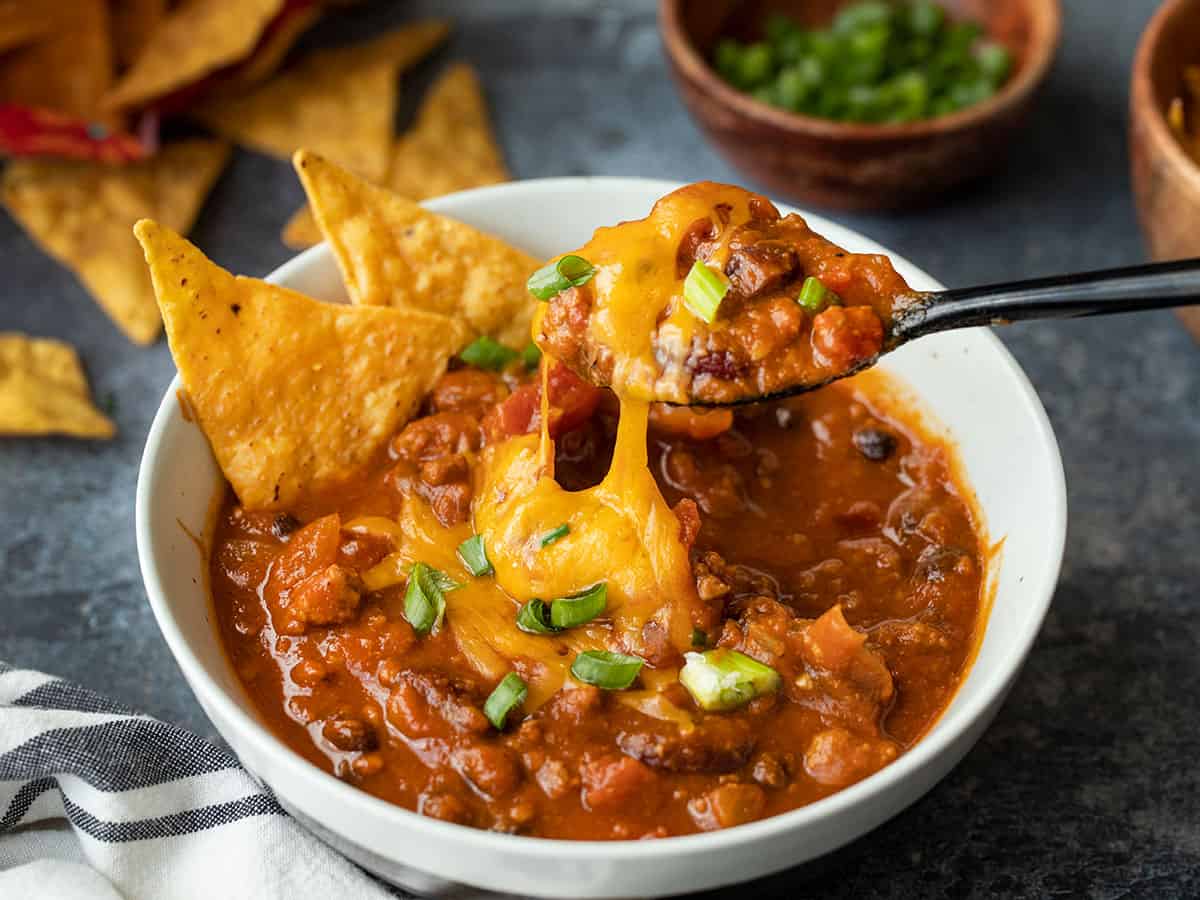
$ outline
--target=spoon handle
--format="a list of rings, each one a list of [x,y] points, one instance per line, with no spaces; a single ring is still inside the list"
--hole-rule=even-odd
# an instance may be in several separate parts
[[[891,335],[897,343],[927,334],[962,327],[1001,324],[1032,319],[1065,318],[1139,311],[1200,304],[1200,259],[1185,260],[1066,275],[918,295],[896,312]]]

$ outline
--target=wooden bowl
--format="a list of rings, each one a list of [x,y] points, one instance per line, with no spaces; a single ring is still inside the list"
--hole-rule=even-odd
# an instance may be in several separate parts
[[[953,14],[980,22],[991,38],[1005,44],[1014,54],[1015,70],[1006,85],[991,99],[950,115],[908,124],[843,123],[797,114],[759,102],[725,82],[707,62],[718,38],[727,34],[749,39],[761,37],[761,24],[770,13],[785,13],[808,25],[826,24],[845,0],[660,0],[660,27],[674,77],[690,112],[721,153],[737,168],[778,195],[808,203],[847,209],[894,209],[927,201],[996,164],[1013,136],[1019,132],[1036,91],[1047,72],[1059,40],[1061,17],[1059,0],[940,0]]]
[[[1169,0],[1155,14],[1140,40],[1132,71],[1130,144],[1133,186],[1138,214],[1151,257],[1157,260],[1200,257],[1200,166],[1188,156],[1167,124],[1165,113],[1172,98],[1183,94],[1182,71],[1187,64],[1200,64],[1200,0]],[[1178,311],[1193,333],[1200,339],[1200,308],[1190,307]]]

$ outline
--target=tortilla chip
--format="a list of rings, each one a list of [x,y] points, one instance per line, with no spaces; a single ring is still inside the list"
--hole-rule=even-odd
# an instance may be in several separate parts
[[[137,58],[167,14],[167,0],[112,0],[111,7],[113,44],[117,64],[122,68],[130,66]]]
[[[0,67],[0,102],[47,109],[115,127],[117,123],[103,115],[101,99],[112,83],[113,61],[108,8],[103,0],[58,0],[45,6],[53,17],[51,28],[44,37],[7,55]]]
[[[228,274],[175,232],[145,219],[134,230],[145,251],[173,354],[200,424],[227,479],[247,508],[294,508],[302,500],[335,488],[373,463],[393,434],[416,412],[423,396],[433,387],[464,334],[460,323],[420,311],[327,304],[259,280]]]
[[[415,200],[509,180],[510,176],[495,138],[478,78],[473,68],[465,63],[450,67],[431,89],[418,115],[414,128],[396,143],[386,185],[397,193]]]
[[[0,197],[10,212],[43,249],[73,271],[105,311],[130,339],[139,343],[153,342],[162,325],[140,249],[129,233],[134,221],[151,214],[183,232],[189,229],[209,191],[228,159],[229,146],[221,141],[193,140],[169,144],[149,160],[117,167],[90,162],[26,159],[11,161],[0,180]]]
[[[195,112],[198,118],[215,131],[239,143],[285,160],[302,147],[310,147],[371,179],[381,179],[387,169],[394,125],[398,72],[411,65],[443,39],[449,28],[443,21],[428,21],[406,26],[367,43],[315,51],[256,90],[239,96],[214,99]]]
[[[352,302],[427,310],[467,322],[474,335],[487,334],[515,348],[525,347],[529,341],[534,301],[525,286],[527,277],[539,264],[533,257],[467,225],[432,213],[412,202],[364,180],[308,151],[299,151],[293,159],[320,228],[333,250]]]
[[[254,49],[264,29],[284,6],[284,0],[183,0],[152,35],[131,68],[103,100],[109,108],[117,109],[140,105],[197,81],[216,70],[244,58]]]
[[[299,146],[312,145],[348,166],[375,177],[381,176],[387,165],[387,151],[391,138],[397,93],[396,66],[389,61],[366,57],[346,68],[327,61],[326,51],[317,51],[300,64],[248,94],[214,101],[196,111],[197,117],[216,132],[252,149],[286,160]]]
[[[269,29],[252,55],[227,78],[222,78],[214,96],[223,96],[232,91],[245,89],[257,85],[276,73],[294,44],[321,16],[323,11],[319,3],[310,6],[286,9]]]
[[[0,5],[0,53],[25,44],[50,32],[54,25],[54,14],[45,8],[36,9],[26,0],[1,0]]]
[[[428,92],[416,117],[413,128],[394,144],[385,186],[414,201],[509,180],[510,176],[493,133],[478,78],[472,67],[466,64],[457,64],[450,67]],[[305,206],[295,214],[285,227],[282,238],[287,245],[300,249],[319,242],[322,237],[309,208]]]
[[[0,333],[0,435],[36,435],[59,434],[91,438],[110,438],[116,433],[113,423],[92,405],[87,381],[74,348],[62,341],[35,338],[12,332]]]

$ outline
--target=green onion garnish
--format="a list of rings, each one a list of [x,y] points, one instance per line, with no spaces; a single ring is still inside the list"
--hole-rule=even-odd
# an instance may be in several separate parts
[[[418,635],[427,634],[439,627],[444,616],[446,603],[444,593],[462,587],[445,573],[422,562],[415,562],[411,568],[404,600],[404,616]]]
[[[570,527],[568,523],[563,523],[545,534],[541,539],[540,546],[545,547],[559,540],[567,535],[570,531]]]
[[[781,677],[771,668],[737,651],[719,648],[701,653],[689,652],[685,654],[685,664],[679,675],[679,680],[702,709],[710,711],[730,710],[743,705],[756,697],[778,690]]]
[[[458,556],[471,574],[477,577],[489,575],[494,573],[494,568],[487,556],[482,535],[475,535],[461,543],[457,549]]]
[[[531,599],[520,608],[516,620],[517,627],[528,633],[545,635],[558,633],[559,629],[551,625],[550,605],[539,599]]]
[[[805,278],[800,292],[797,298],[797,302],[808,311],[814,313],[818,312],[825,306],[830,292],[818,278],[811,276]]]
[[[463,361],[478,368],[494,371],[500,371],[521,355],[517,352],[487,336],[480,336],[458,354]]]
[[[527,370],[531,371],[537,368],[541,359],[542,353],[539,347],[531,341],[521,353],[522,360]]]
[[[729,288],[729,284],[724,275],[697,259],[684,280],[684,302],[686,307],[699,318],[708,323],[712,323],[715,319],[720,305]]]
[[[571,666],[571,673],[577,680],[609,690],[620,690],[629,687],[637,677],[645,662],[641,658],[611,651],[588,650],[578,654]]]
[[[508,714],[525,700],[528,693],[527,685],[516,672],[509,672],[491,693],[485,702],[483,710],[490,722],[499,730],[503,729]]]
[[[707,646],[708,642],[708,636],[705,631],[698,628],[693,628],[691,636],[691,644],[693,647],[702,648]]]
[[[557,629],[565,629],[580,626],[594,619],[605,611],[607,604],[607,590],[606,583],[599,583],[588,590],[570,597],[553,600],[550,606],[550,624]]]
[[[527,289],[538,299],[544,301],[550,300],[571,286],[579,287],[591,280],[596,268],[584,258],[576,255],[567,255],[538,269],[527,281]]]

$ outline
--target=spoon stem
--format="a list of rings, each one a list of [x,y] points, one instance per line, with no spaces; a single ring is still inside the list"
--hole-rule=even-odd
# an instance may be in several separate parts
[[[1200,259],[1192,259],[951,290],[919,295],[896,313],[892,333],[897,344],[924,335],[954,328],[1001,324],[1027,320],[1077,317],[1139,311],[1200,304]]]

